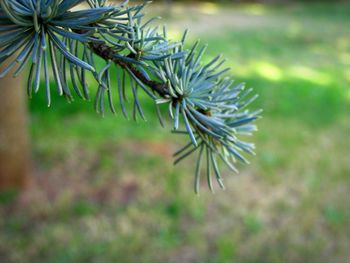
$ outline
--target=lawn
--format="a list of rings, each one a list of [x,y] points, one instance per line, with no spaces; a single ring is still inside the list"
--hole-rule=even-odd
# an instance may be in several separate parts
[[[170,13],[157,6],[151,13],[164,13],[171,35],[175,39],[185,27],[192,28],[190,42],[199,38],[209,45],[205,61],[220,53],[224,54],[236,80],[254,88],[260,97],[251,107],[264,110],[262,119],[258,121],[259,131],[250,139],[257,144],[257,155],[250,157],[251,165],[238,165],[241,174],[233,174],[224,169],[226,190],[222,191],[217,187],[214,195],[209,191],[204,180],[198,197],[193,192],[194,158],[172,167],[172,153],[184,143],[183,138],[170,134],[171,124],[163,128],[159,125],[152,102],[143,97],[142,101],[147,121],[124,120],[119,109],[116,116],[107,113],[103,118],[94,112],[92,103],[77,99],[69,105],[62,97],[54,97],[51,109],[46,107],[44,95],[40,93],[29,101],[32,142],[35,165],[33,186],[20,195],[0,193],[0,262],[55,262],[59,263],[98,262],[348,262],[350,255],[350,150],[350,33],[350,4],[296,4],[285,6],[253,5],[223,6],[208,3],[194,6],[175,5]]]

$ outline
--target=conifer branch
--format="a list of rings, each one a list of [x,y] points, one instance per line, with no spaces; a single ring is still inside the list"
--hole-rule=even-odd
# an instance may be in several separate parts
[[[129,7],[126,0],[122,5],[108,4],[107,0],[0,0],[0,64],[6,65],[0,73],[1,78],[14,69],[14,76],[19,75],[28,64],[30,68],[27,84],[27,92],[30,97],[44,86],[48,105],[51,104],[51,80],[54,80],[58,94],[72,101],[73,93],[84,99],[89,99],[89,85],[86,74],[92,74],[97,84],[94,103],[95,109],[103,115],[106,103],[115,114],[113,89],[111,84],[112,64],[117,65],[117,88],[120,106],[124,115],[128,117],[125,105],[126,87],[131,88],[133,99],[133,116],[135,120],[139,116],[145,119],[138,93],[140,87],[155,103],[159,114],[158,104],[167,104],[169,111],[169,115],[173,122],[173,132],[187,136],[190,142],[174,154],[176,164],[193,153],[198,152],[194,184],[195,192],[199,191],[200,179],[204,165],[209,188],[214,189],[211,179],[214,175],[219,186],[223,188],[223,180],[219,167],[220,160],[236,173],[236,161],[248,163],[244,153],[254,154],[255,145],[239,139],[240,135],[250,135],[257,129],[253,122],[258,119],[261,111],[250,111],[246,108],[256,99],[257,95],[251,95],[252,89],[246,89],[244,84],[235,84],[226,74],[230,68],[223,68],[224,61],[219,55],[207,63],[203,63],[202,59],[207,46],[200,47],[198,41],[189,49],[185,49],[187,30],[179,42],[168,41],[165,28],[162,33],[155,27],[151,27],[152,19],[143,23],[142,19],[143,15],[142,11],[146,3]],[[89,8],[73,12],[74,7],[83,2],[88,4]],[[95,55],[105,60],[101,68],[95,62]],[[42,74],[44,80],[42,86],[41,81]]]

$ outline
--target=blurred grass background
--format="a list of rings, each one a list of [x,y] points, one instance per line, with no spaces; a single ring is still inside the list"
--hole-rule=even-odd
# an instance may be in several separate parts
[[[350,257],[350,161],[350,116],[350,3],[294,3],[282,5],[210,3],[183,4],[173,3],[170,10],[158,2],[147,9],[154,15],[162,14],[174,40],[178,38],[185,27],[191,28],[191,42],[199,38],[209,46],[205,61],[222,52],[232,68],[231,73],[238,82],[245,82],[261,96],[252,107],[264,109],[263,118],[258,121],[259,130],[251,139],[257,144],[257,156],[250,158],[252,165],[239,167],[241,172],[238,176],[225,171],[226,191],[217,190],[213,196],[203,182],[200,198],[192,192],[193,160],[188,160],[176,167],[172,166],[172,153],[183,144],[183,139],[169,133],[171,123],[164,129],[158,124],[152,102],[144,97],[142,101],[148,122],[125,120],[119,110],[117,117],[108,114],[103,118],[94,112],[92,103],[78,100],[68,105],[62,97],[54,97],[52,107],[47,109],[43,92],[39,93],[29,102],[31,131],[36,170],[34,185],[19,196],[12,192],[0,193],[0,262],[282,262],[348,262]]]

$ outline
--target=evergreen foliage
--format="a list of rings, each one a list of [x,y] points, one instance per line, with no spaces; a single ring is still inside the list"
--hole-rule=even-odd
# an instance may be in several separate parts
[[[179,42],[168,41],[166,29],[150,26],[153,19],[144,22],[142,12],[146,3],[129,7],[127,1],[119,5],[111,4],[104,0],[1,0],[0,5],[0,63],[6,63],[5,69],[0,73],[0,77],[4,76],[14,68],[14,76],[19,75],[28,64],[30,69],[27,84],[27,91],[29,96],[39,91],[42,77],[48,105],[50,105],[52,88],[50,84],[52,77],[58,93],[71,101],[74,93],[84,99],[89,99],[89,91],[86,74],[92,74],[96,80],[97,90],[95,97],[95,109],[103,115],[107,105],[112,113],[116,112],[115,105],[117,100],[124,115],[128,116],[125,106],[126,88],[131,88],[133,96],[133,117],[144,116],[138,95],[140,89],[153,100],[162,124],[162,119],[158,106],[167,103],[170,117],[173,121],[173,133],[186,135],[189,139],[188,144],[174,154],[177,163],[194,152],[198,152],[195,176],[195,191],[198,192],[202,167],[206,167],[205,172],[209,187],[213,189],[212,177],[215,177],[220,186],[224,187],[218,163],[223,161],[232,171],[237,172],[235,165],[237,160],[248,163],[243,153],[254,154],[254,145],[240,140],[238,135],[249,135],[257,129],[253,122],[258,118],[260,111],[248,111],[247,106],[256,98],[251,89],[245,89],[244,84],[236,84],[224,74],[230,69],[223,67],[224,61],[219,55],[206,64],[201,60],[207,46],[200,47],[199,42],[194,43],[190,49],[185,48],[187,30]],[[111,84],[111,74],[117,74],[117,87],[115,91]],[[105,63],[102,69],[96,66],[96,57],[104,58]],[[80,4],[85,4],[84,8],[75,8]]]

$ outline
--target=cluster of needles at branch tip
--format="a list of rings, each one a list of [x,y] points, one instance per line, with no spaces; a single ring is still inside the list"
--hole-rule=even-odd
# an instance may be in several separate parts
[[[246,89],[244,84],[235,84],[233,80],[226,76],[228,68],[223,67],[224,61],[219,55],[206,64],[202,58],[207,47],[195,42],[189,49],[185,47],[187,31],[183,34],[182,39],[176,42],[168,40],[166,28],[152,27],[153,19],[144,22],[142,12],[148,2],[139,5],[129,6],[127,1],[118,5],[110,3],[105,0],[1,0],[0,5],[0,64],[5,63],[6,67],[0,74],[0,78],[13,70],[15,76],[19,75],[28,64],[29,74],[27,84],[27,92],[30,97],[39,91],[42,77],[48,105],[50,105],[52,88],[50,84],[52,77],[58,93],[69,101],[73,99],[73,92],[82,99],[90,99],[87,77],[91,73],[96,81],[97,90],[93,100],[97,112],[104,114],[106,106],[115,114],[115,97],[124,116],[128,118],[128,113],[125,107],[126,88],[131,88],[133,99],[133,119],[139,116],[145,119],[138,93],[144,92],[154,101],[161,124],[163,122],[159,105],[167,105],[170,117],[173,121],[173,133],[185,135],[190,141],[174,154],[176,164],[193,153],[198,152],[195,174],[194,187],[198,194],[203,169],[210,189],[213,190],[212,178],[215,178],[220,187],[224,188],[223,179],[219,167],[220,162],[226,164],[232,171],[237,172],[236,162],[249,163],[243,153],[254,154],[254,144],[243,141],[237,137],[251,134],[257,129],[253,122],[259,117],[260,111],[249,111],[247,106],[256,99],[257,95],[251,95],[252,89]],[[117,76],[116,96],[111,83],[111,73]],[[102,67],[97,66],[97,56],[106,61]],[[83,3],[87,7],[75,8]]]

